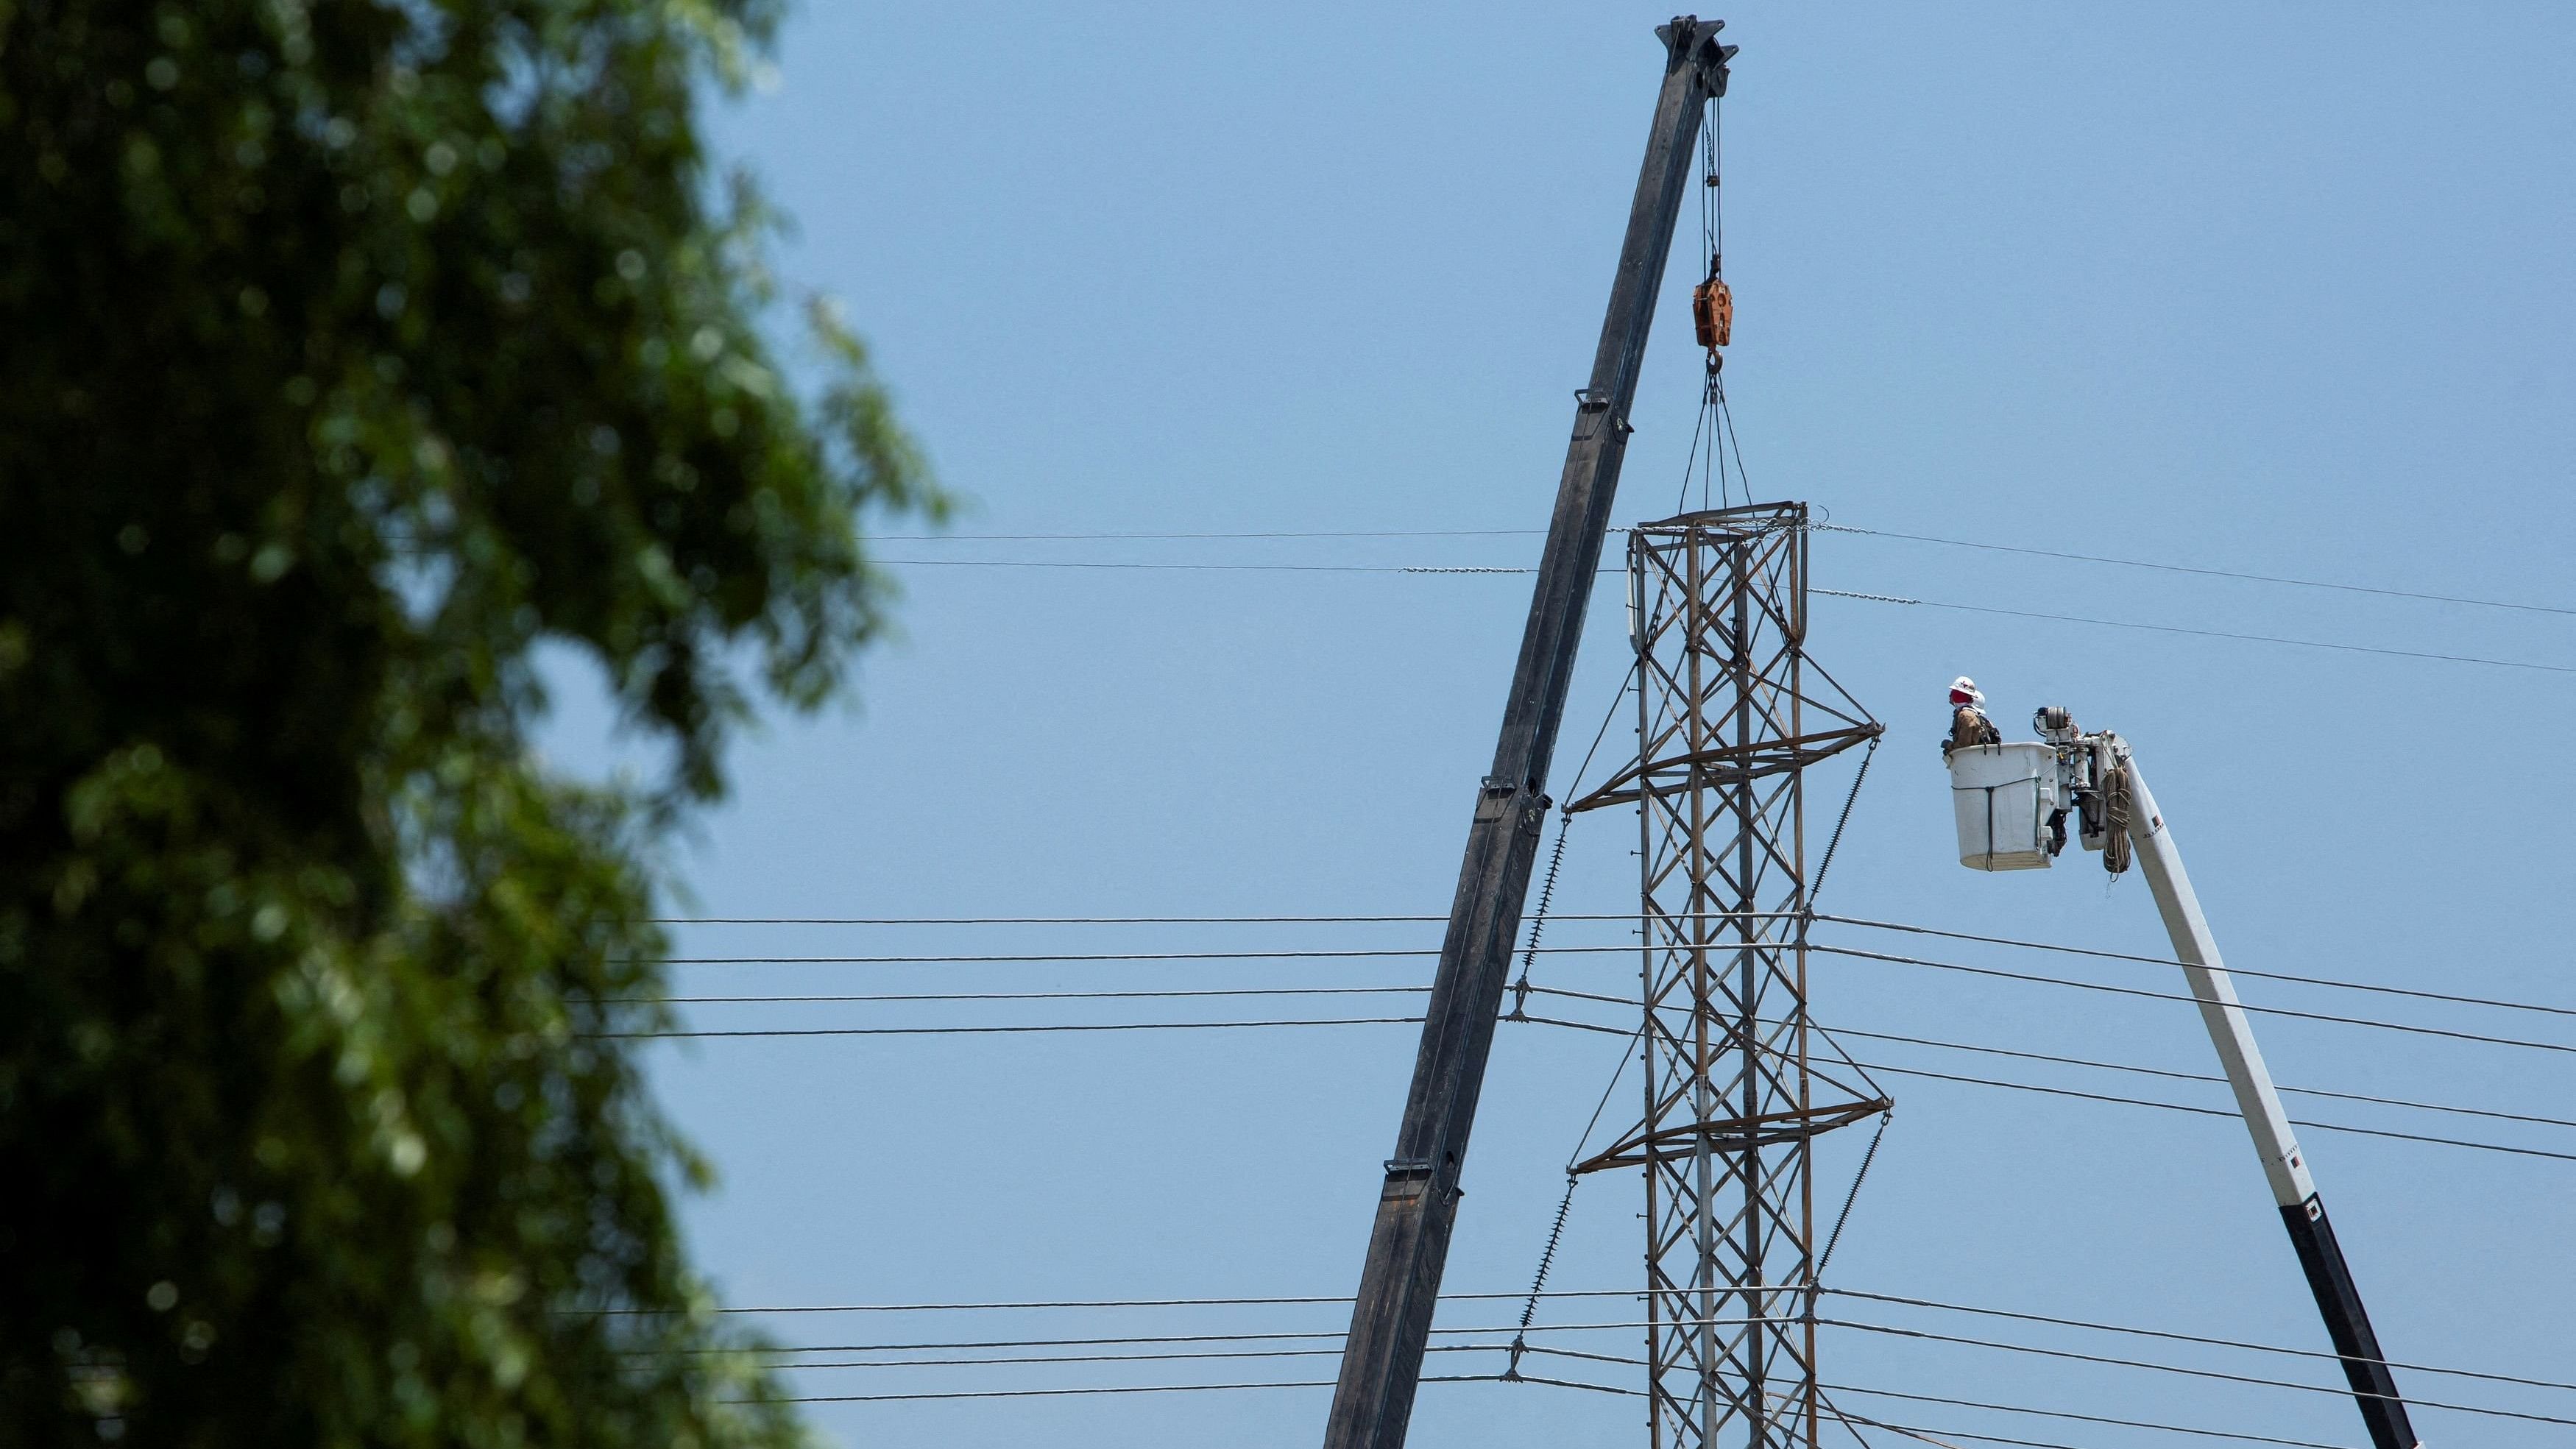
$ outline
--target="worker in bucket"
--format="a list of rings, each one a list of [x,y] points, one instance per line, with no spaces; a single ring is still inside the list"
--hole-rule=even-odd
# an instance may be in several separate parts
[[[1969,746],[2001,743],[2000,732],[1984,711],[1984,696],[1969,677],[1963,675],[1954,680],[1949,691],[1952,718],[1949,733],[1942,743],[1942,754],[1945,762],[1953,750]]]

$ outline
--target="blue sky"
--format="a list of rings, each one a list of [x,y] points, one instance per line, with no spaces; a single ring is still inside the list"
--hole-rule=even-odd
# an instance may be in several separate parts
[[[1954,865],[1937,739],[1948,678],[1974,673],[2013,733],[2045,701],[2135,742],[2234,966],[2570,1004],[2566,750],[2576,618],[1911,543],[1890,532],[2569,608],[2576,316],[2575,15],[2553,7],[1758,6],[1729,14],[1740,56],[1724,113],[1727,270],[1739,301],[1728,383],[1752,489],[1881,533],[1818,536],[1817,586],[1957,604],[2556,666],[2553,672],[1822,598],[1811,652],[1890,727],[1821,905],[1857,915],[2156,955],[2163,941],[2143,885],[2090,867],[1984,878]],[[803,6],[785,32],[777,88],[722,112],[717,134],[799,222],[785,273],[843,298],[947,482],[974,501],[960,535],[1501,530],[1467,537],[885,541],[890,560],[1525,566],[1533,557],[1598,324],[1660,65],[1649,11],[1607,6]],[[683,855],[702,912],[745,917],[1441,914],[1528,601],[1526,577],[1316,571],[990,568],[904,563],[901,635],[867,659],[854,709],[772,725],[736,753],[736,792]],[[725,1179],[687,1212],[696,1252],[732,1303],[766,1305],[1348,1294],[1414,1048],[1410,1027],[702,1040],[657,1055],[655,1084]],[[1910,1079],[1830,1276],[1855,1289],[2318,1349],[2326,1344],[2242,1133],[2231,1121]],[[2305,1144],[2392,1357],[2553,1378],[2576,1354],[2569,1162],[2314,1131]],[[1858,961],[1819,961],[1812,1000],[1823,1023],[2202,1073],[2215,1064],[2189,1008]],[[1466,1293],[1526,1286],[1575,1137],[1617,1057],[1613,1039],[1511,1027],[1494,1053],[1448,1285]],[[2354,1444],[2346,1400],[1851,1332],[1827,1335],[1829,1382]],[[842,1442],[1312,1444],[1325,1390],[816,1405]],[[1421,984],[1428,963],[1403,957],[1127,964],[684,966],[678,981],[701,996]],[[1427,948],[1436,925],[688,928],[684,956]],[[2285,1084],[2564,1115],[2570,1057],[2270,1016],[2256,1025]],[[768,1317],[798,1345],[1335,1330],[1342,1309],[1271,1307]],[[699,1027],[870,1026],[1406,1015],[1412,996],[1163,1002],[701,1005]],[[1636,1400],[1531,1387],[1427,1386],[1413,1444],[1633,1443]],[[1326,1357],[800,1373],[813,1396],[1332,1377]],[[1696,408],[1687,220],[1639,402],[1619,519],[1672,512]],[[1555,1285],[1623,1289],[1639,1277],[1638,1185],[1604,1176],[1578,1193]],[[2316,1364],[1878,1307],[1855,1318],[2331,1384]],[[2249,1002],[2575,1042],[2564,1020],[2244,981]],[[1633,824],[1603,814],[1573,828],[1559,912],[1614,914],[1634,906]],[[2216,1088],[1888,1047],[1875,1060],[2213,1106]],[[2576,1152],[2576,1131],[2303,1099],[2298,1116]],[[1556,779],[1568,777],[1626,667],[1615,592],[1593,614]],[[2138,1432],[1875,1400],[1901,1422],[2096,1446],[2151,1442]],[[1925,955],[2171,989],[2151,968],[1956,946]],[[2415,1374],[2409,1394],[2576,1416],[2576,1396]],[[2428,1440],[2539,1446],[2563,1428],[2424,1411]],[[1544,958],[1561,986],[1633,991],[1624,957]],[[573,706],[555,748],[585,761],[599,722]],[[1617,922],[1566,922],[1552,942],[1616,943]],[[1863,1138],[1819,1152],[1835,1200]],[[1512,1305],[1464,1302],[1444,1324],[1502,1324]],[[1617,1298],[1542,1310],[1618,1321]],[[1838,806],[1848,760],[1812,786]]]

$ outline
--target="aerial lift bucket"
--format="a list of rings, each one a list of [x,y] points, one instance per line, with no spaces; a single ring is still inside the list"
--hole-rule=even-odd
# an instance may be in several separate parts
[[[1975,869],[1994,871],[2047,868],[2050,864],[2048,819],[2057,810],[2055,750],[2044,742],[2017,742],[1956,747],[1948,755],[1961,864]]]

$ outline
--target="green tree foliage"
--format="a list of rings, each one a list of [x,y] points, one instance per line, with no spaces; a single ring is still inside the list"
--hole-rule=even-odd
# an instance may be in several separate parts
[[[863,517],[941,508],[851,336],[818,311],[826,386],[791,392],[754,327],[774,302],[758,264],[764,218],[710,175],[693,107],[738,83],[775,21],[770,0],[0,0],[0,1442],[152,1445],[777,1445],[799,1438],[793,1412],[711,1313],[679,1250],[665,1190],[702,1172],[643,1094],[628,1034],[660,1023],[655,835],[719,790],[727,729],[764,696],[809,708],[833,693],[884,602],[857,535]],[[669,776],[611,789],[550,775],[526,743],[543,703],[531,651],[552,640],[596,659],[637,728],[669,747]]]

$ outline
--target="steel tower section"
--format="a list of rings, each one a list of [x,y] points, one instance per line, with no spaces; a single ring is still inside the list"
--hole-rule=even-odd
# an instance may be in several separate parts
[[[1890,1102],[1810,1030],[1804,922],[1808,894],[1804,770],[1883,730],[1806,655],[1806,506],[1787,502],[1688,514],[1633,530],[1628,553],[1632,634],[1640,673],[1637,760],[1573,808],[1638,804],[1642,864],[1644,1107],[1638,1128],[1576,1169],[1642,1168],[1645,1180],[1650,1442],[1659,1449],[1782,1449],[1818,1443],[1812,1142],[1823,1133],[1886,1112]]]

